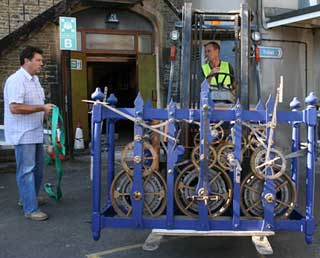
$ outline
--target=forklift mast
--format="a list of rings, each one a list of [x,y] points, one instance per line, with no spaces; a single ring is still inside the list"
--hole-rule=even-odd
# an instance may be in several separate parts
[[[238,90],[237,95],[243,108],[249,109],[249,56],[250,42],[249,38],[250,34],[250,13],[247,2],[240,5],[240,11],[236,12],[217,12],[196,10],[192,10],[192,3],[185,3],[182,9],[181,50],[181,64],[180,83],[179,87],[180,91],[180,100],[181,108],[195,108],[199,107],[199,98],[201,81],[199,79],[201,72],[201,55],[203,47],[203,41],[214,40],[227,41],[234,41],[233,51],[235,52],[234,68],[235,66],[235,79],[238,84]]]

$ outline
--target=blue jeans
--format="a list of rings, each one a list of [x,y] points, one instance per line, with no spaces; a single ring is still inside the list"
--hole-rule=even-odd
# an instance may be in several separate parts
[[[18,187],[19,193],[19,197],[23,204],[23,208],[24,214],[29,214],[33,212],[38,210],[37,198],[41,184],[43,176],[44,164],[44,155],[43,144],[21,144],[19,145],[15,145],[15,154],[17,167],[16,172],[16,179]]]

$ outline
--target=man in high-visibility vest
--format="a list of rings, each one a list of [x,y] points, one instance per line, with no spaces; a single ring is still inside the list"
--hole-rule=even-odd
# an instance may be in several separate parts
[[[202,65],[202,70],[205,77],[208,81],[211,89],[215,92],[215,95],[218,101],[234,102],[235,96],[234,77],[234,73],[231,64],[225,61],[220,60],[220,46],[217,42],[211,41],[205,45],[205,55],[207,59],[207,63]]]

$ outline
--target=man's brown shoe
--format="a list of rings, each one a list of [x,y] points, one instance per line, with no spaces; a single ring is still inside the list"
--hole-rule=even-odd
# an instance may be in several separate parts
[[[39,196],[37,197],[38,205],[38,206],[42,206],[46,204],[46,201],[45,197],[41,196]],[[17,204],[18,206],[22,208],[23,206],[23,204],[21,200],[19,200]]]
[[[30,219],[32,220],[39,221],[43,221],[48,219],[48,215],[45,213],[40,211],[36,211],[34,212],[33,212],[29,214],[25,214],[25,217]]]

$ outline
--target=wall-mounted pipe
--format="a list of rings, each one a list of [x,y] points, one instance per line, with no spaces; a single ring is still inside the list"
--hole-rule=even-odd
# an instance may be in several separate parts
[[[181,20],[182,16],[182,11],[177,8],[170,0],[164,0],[164,1],[167,5],[180,20]]]

